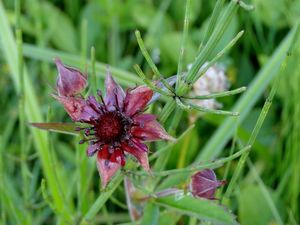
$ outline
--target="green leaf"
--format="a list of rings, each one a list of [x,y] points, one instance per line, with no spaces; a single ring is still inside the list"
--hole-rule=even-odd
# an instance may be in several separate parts
[[[254,224],[258,225],[273,224],[271,223],[276,221],[275,220],[272,214],[272,212],[265,198],[263,193],[259,187],[255,185],[248,185],[243,188],[242,189],[240,194],[238,198],[239,204],[239,211],[238,213],[240,222],[244,225],[250,225]],[[273,193],[272,196],[274,197]]]
[[[63,133],[73,135],[78,135],[78,131],[77,133],[75,130],[76,125],[73,123],[30,123],[30,125],[38,128],[54,132]]]
[[[194,216],[202,220],[214,222],[220,224],[226,224],[231,225],[238,224],[235,219],[235,216],[222,206],[221,206],[214,202],[210,200],[204,199],[197,199],[190,196],[185,196],[180,199],[175,199],[173,195],[168,197],[160,198],[155,201],[158,205],[166,207],[166,208],[175,210],[180,213],[185,214],[190,216]]]
[[[141,224],[146,225],[154,225],[158,224],[159,213],[159,209],[158,206],[150,202],[148,202],[144,209],[144,212]]]

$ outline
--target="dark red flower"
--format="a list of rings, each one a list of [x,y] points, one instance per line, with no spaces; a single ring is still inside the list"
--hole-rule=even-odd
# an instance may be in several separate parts
[[[58,83],[57,87],[59,94],[54,96],[59,102],[63,104],[65,109],[73,121],[85,124],[76,130],[83,130],[86,138],[80,143],[89,142],[86,155],[91,156],[97,153],[97,167],[102,180],[102,185],[104,188],[113,175],[117,172],[120,167],[125,165],[126,156],[130,154],[136,158],[146,171],[150,170],[147,156],[148,148],[143,142],[146,141],[153,141],[161,139],[169,140],[174,139],[169,136],[160,124],[156,120],[155,116],[151,114],[143,114],[144,109],[151,99],[153,94],[152,90],[145,86],[140,86],[126,91],[126,94],[123,90],[114,80],[108,71],[105,83],[106,89],[106,93],[105,98],[99,90],[98,97],[88,96],[86,100],[83,97],[74,95],[77,90],[81,90],[82,85],[74,87],[70,86],[70,91],[66,91],[66,87],[61,92],[60,88],[67,86],[61,78],[62,84]],[[66,68],[60,62],[59,67],[60,75]],[[67,76],[72,76],[74,73],[65,73],[65,80],[70,81]]]
[[[205,169],[205,170],[200,171],[195,174],[191,177],[190,187],[189,187],[191,192],[195,197],[199,197],[209,199],[215,199],[215,192],[217,187],[224,185],[227,181],[221,181],[217,180],[216,176],[213,170],[209,169]]]

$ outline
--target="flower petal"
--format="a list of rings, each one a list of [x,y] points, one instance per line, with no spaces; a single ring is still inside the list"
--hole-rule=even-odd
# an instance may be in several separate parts
[[[107,71],[107,73],[105,83],[106,90],[105,103],[109,106],[117,106],[122,109],[125,96],[125,94],[121,86],[115,82],[115,81],[109,71]],[[116,102],[116,98],[117,100],[119,102]]]
[[[76,122],[84,121],[88,121],[92,118],[94,117],[95,118],[99,115],[84,99],[77,97],[73,97],[59,96],[53,95],[53,97],[57,99],[64,107],[66,111],[69,115],[73,121],[78,121]]]
[[[73,96],[79,93],[83,90],[84,90],[87,84],[87,78],[78,70],[73,68],[67,67],[63,64],[59,58],[56,58],[55,61],[59,74],[58,76],[56,85],[59,96]]]
[[[145,86],[140,86],[136,88],[131,90],[129,90],[127,91],[124,103],[125,105],[125,113],[129,116],[131,116],[135,114],[140,111],[144,110],[144,109],[147,104],[151,99],[153,94],[153,91],[147,87]]]
[[[132,146],[130,146],[126,143],[124,143],[122,144],[122,148],[128,153],[132,155],[138,160],[141,165],[145,170],[146,171],[150,172],[150,169],[148,159],[148,155],[147,151],[145,151],[144,147],[141,147],[142,143],[136,144],[134,141]],[[148,147],[145,144],[146,148]]]
[[[138,123],[143,123],[148,121],[152,121],[156,119],[156,116],[152,114],[138,114],[140,115],[135,115],[133,118],[134,121]]]
[[[99,174],[101,178],[102,188],[105,188],[108,183],[118,170],[120,169],[121,165],[118,163],[110,161],[106,156],[107,151],[103,152],[102,150],[98,151],[97,158],[97,167]]]
[[[151,120],[147,117],[149,120],[143,119],[139,119],[143,117],[139,117],[138,121],[135,116],[134,120],[136,121],[141,125],[132,127],[131,132],[135,138],[136,137],[137,137],[145,141],[152,141],[161,139],[168,140],[175,140],[174,138],[169,135],[168,134],[164,129],[155,119]]]
[[[87,156],[91,157],[92,156],[99,150],[100,150],[101,144],[98,142],[94,144],[90,144],[87,149],[86,154],[87,152]]]

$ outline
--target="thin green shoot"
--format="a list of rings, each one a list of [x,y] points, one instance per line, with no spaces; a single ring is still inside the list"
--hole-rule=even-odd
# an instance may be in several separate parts
[[[233,90],[221,92],[214,93],[206,95],[198,96],[183,96],[180,98],[187,99],[210,99],[224,97],[235,95],[243,92],[247,90],[247,88],[245,87],[240,87],[242,88],[238,88]]]
[[[180,108],[187,110],[191,110],[193,109],[202,112],[214,114],[220,115],[231,116],[239,116],[239,113],[237,112],[226,111],[222,110],[218,110],[207,108],[202,107],[192,103],[187,102],[179,98],[176,98],[176,102]]]
[[[204,67],[200,68],[200,70],[194,75],[196,76],[191,76],[190,80],[187,81],[193,83],[194,83],[203,75],[204,75],[207,70],[211,67],[223,56],[233,47],[242,36],[244,33],[244,31],[242,30],[219,52],[214,57],[214,58],[207,63]]]
[[[165,80],[160,73],[158,69],[151,58],[146,48],[140,33],[137,29],[135,32],[135,34],[137,41],[142,53],[150,67],[157,78],[161,80],[165,87],[169,89],[170,92],[174,92],[174,91],[173,87],[168,84]]]
[[[204,38],[200,44],[198,53],[207,42],[209,38],[212,34],[214,29],[216,26],[217,21],[221,13],[223,6],[225,2],[225,0],[218,0],[214,8],[210,19],[209,24],[205,33],[205,34]]]
[[[134,67],[134,68],[138,75],[148,87],[157,92],[161,94],[162,95],[171,97],[174,94],[170,93],[169,93],[165,91],[164,90],[159,88],[152,83],[152,81],[147,78],[139,66],[140,65],[135,64]]]

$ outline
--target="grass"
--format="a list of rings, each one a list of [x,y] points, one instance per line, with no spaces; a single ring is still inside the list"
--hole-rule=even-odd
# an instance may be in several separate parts
[[[299,11],[299,1],[289,2],[282,0],[276,1],[281,7],[272,10],[262,1],[253,1],[254,7],[232,0],[202,1],[186,0],[183,8],[183,0],[147,1],[70,1],[2,0],[0,4],[0,70],[2,75],[0,81],[1,94],[0,169],[0,225],[33,224],[134,224],[130,219],[127,208],[123,180],[126,175],[138,188],[141,195],[149,198],[137,223],[146,224],[198,224],[196,222],[218,224],[299,224],[299,214],[300,128],[298,120],[300,115],[299,94],[300,71],[298,60],[300,56]],[[62,108],[51,96],[57,74],[53,62],[53,57],[60,57],[64,63],[89,73],[90,92],[105,88],[103,83],[108,63],[114,77],[125,89],[143,83],[164,96],[149,107],[170,134],[179,139],[169,143],[160,142],[151,144],[149,157],[153,175],[149,176],[138,168],[135,162],[129,159],[126,167],[115,176],[106,189],[102,191],[94,159],[86,157],[84,145],[77,145],[80,137],[63,133],[51,133],[28,126],[33,122],[71,122]],[[215,62],[225,65],[231,85],[230,91],[200,96],[199,99],[222,97],[217,99],[224,105],[222,110],[207,110],[193,104],[189,92],[192,84]],[[214,168],[218,178],[225,176],[228,184],[217,192],[218,201],[193,198],[188,192],[181,196],[154,197],[157,191],[175,187],[186,191],[190,177],[195,171],[204,168]],[[164,79],[179,73],[176,84],[172,88]],[[166,86],[165,90],[158,89],[152,84],[152,79],[160,79]],[[193,115],[198,115],[197,120],[190,122]],[[187,72],[186,66],[191,63],[193,67]],[[201,67],[206,61],[210,61],[209,66]]]

